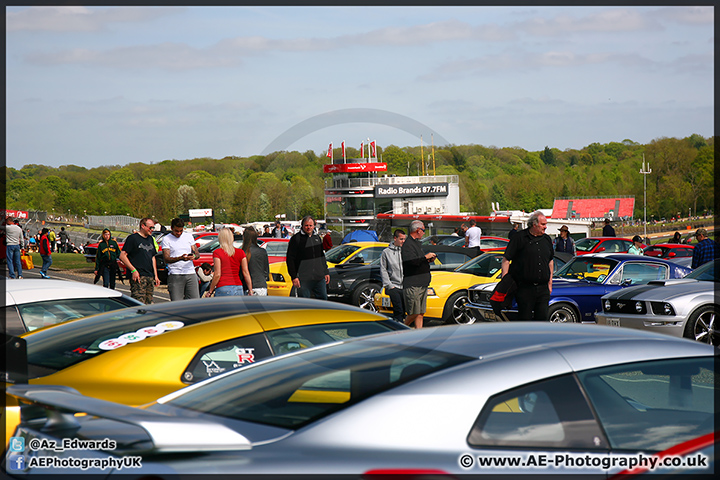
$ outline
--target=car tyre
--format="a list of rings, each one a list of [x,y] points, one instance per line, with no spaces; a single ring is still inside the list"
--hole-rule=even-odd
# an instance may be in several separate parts
[[[555,323],[578,323],[579,319],[578,315],[573,307],[567,304],[561,304],[563,303],[550,306],[548,313],[548,321]]]
[[[469,302],[467,291],[459,291],[450,296],[444,307],[443,319],[443,323],[453,325],[465,325],[475,323],[476,318],[472,312],[464,306]]]
[[[716,331],[719,326],[717,320],[718,308],[712,305],[706,305],[695,311],[690,317],[685,326],[684,333],[684,337],[703,343],[719,346],[720,340],[720,334]]]
[[[352,298],[352,304],[369,311],[376,312],[378,311],[374,303],[375,294],[379,293],[381,289],[381,285],[371,282],[364,282],[355,289]]]

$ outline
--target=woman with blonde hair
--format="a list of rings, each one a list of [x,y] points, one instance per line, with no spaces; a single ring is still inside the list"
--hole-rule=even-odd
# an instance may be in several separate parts
[[[254,227],[246,227],[243,233],[243,244],[242,248],[246,255],[248,262],[248,267],[252,283],[253,295],[267,296],[267,281],[269,278],[269,264],[267,252],[257,244],[258,234]]]
[[[218,238],[220,246],[213,251],[213,269],[214,267],[213,279],[205,295],[208,296],[231,296],[244,295],[243,288],[243,284],[247,287],[249,295],[252,295],[252,283],[248,268],[248,262],[244,251],[233,246],[233,232],[228,228],[224,228],[219,231]],[[242,282],[240,275],[242,271]]]

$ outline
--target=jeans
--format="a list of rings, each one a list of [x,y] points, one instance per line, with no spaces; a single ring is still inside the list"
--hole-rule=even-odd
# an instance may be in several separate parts
[[[107,265],[102,265],[100,268],[100,272],[103,279],[103,287],[113,289],[115,289],[116,281],[116,269],[111,267]]]
[[[6,252],[8,273],[10,278],[18,278],[22,276],[22,272],[21,253],[20,245],[7,245]]]
[[[190,274],[172,274],[168,275],[168,289],[171,301],[196,298],[200,298],[197,276],[194,272]]]
[[[203,296],[208,289],[209,287],[211,282],[209,281],[205,282],[202,282],[199,287],[199,292],[201,297]]]
[[[404,300],[403,289],[399,288],[393,288],[387,289],[386,287],[386,292],[390,298],[393,308],[393,313],[392,318],[398,322],[403,323],[405,316],[405,307]]]
[[[300,280],[301,287],[296,289],[298,297],[310,298],[314,298],[323,300],[327,300],[327,291],[325,278],[318,280]]]
[[[227,286],[219,287],[215,289],[215,296],[244,296],[244,290],[242,285],[229,285]]]
[[[547,282],[543,282],[538,285],[523,283],[518,283],[515,296],[518,307],[518,315],[517,320],[522,321],[528,321],[532,320],[543,321],[548,321],[548,310],[550,295]]]
[[[42,261],[43,261],[41,269],[41,273],[46,274],[48,270],[52,263],[52,257],[50,254],[46,255],[41,254]]]

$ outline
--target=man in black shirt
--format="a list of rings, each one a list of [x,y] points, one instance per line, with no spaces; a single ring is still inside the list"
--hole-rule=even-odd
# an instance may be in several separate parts
[[[550,295],[552,290],[553,254],[553,244],[551,238],[544,233],[547,227],[547,219],[539,210],[531,214],[528,219],[528,228],[521,230],[512,237],[505,251],[501,267],[503,276],[509,273],[517,285],[516,300],[518,307],[518,320],[547,320]]]
[[[154,220],[150,218],[143,218],[140,222],[140,231],[127,237],[120,254],[119,259],[125,266],[130,274],[130,285],[132,297],[146,304],[153,304],[154,287],[161,285],[157,273],[157,269],[155,256],[158,252],[158,247],[152,235],[155,224]]]
[[[419,240],[423,236],[425,229],[422,221],[416,220],[411,223],[408,235],[401,248],[401,252],[403,275],[403,290],[406,310],[408,314],[405,320],[405,325],[415,325],[415,328],[422,328],[424,314],[426,310],[427,296],[427,289],[431,280],[430,263],[437,257],[434,252],[425,253],[422,249]]]
[[[611,226],[610,219],[606,218],[605,218],[604,222],[604,226],[602,230],[602,236],[605,237],[616,237],[616,233],[613,227]]]
[[[314,232],[315,226],[315,221],[311,216],[307,216],[302,219],[301,226],[301,231],[292,236],[289,242],[286,257],[288,272],[293,284],[293,289],[299,297],[313,298],[327,300],[327,284],[329,280],[329,272],[322,244],[322,239]]]

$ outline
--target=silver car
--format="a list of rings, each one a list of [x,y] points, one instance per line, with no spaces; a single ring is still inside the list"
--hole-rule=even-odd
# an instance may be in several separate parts
[[[605,475],[628,467],[626,455],[646,455],[713,431],[715,388],[714,356],[718,350],[708,345],[641,331],[589,325],[514,322],[429,328],[365,337],[277,357],[199,383],[162,398],[142,410],[81,396],[67,388],[38,385],[8,387],[8,393],[27,402],[16,435],[24,440],[5,459],[7,473],[51,473],[51,468],[40,469],[34,457],[136,458],[137,463],[118,472],[161,479],[182,477],[186,474],[349,474],[358,479],[363,474],[448,475],[500,473],[572,473]],[[91,451],[58,452],[45,447],[65,439],[99,440]],[[72,475],[72,467],[56,471]],[[62,415],[81,411],[88,416]]]
[[[597,324],[648,330],[696,340],[717,346],[720,342],[720,323],[717,318],[720,311],[717,300],[719,259],[702,265],[682,279],[652,281],[643,286],[632,287],[611,293],[602,297],[602,312],[596,312]]]

